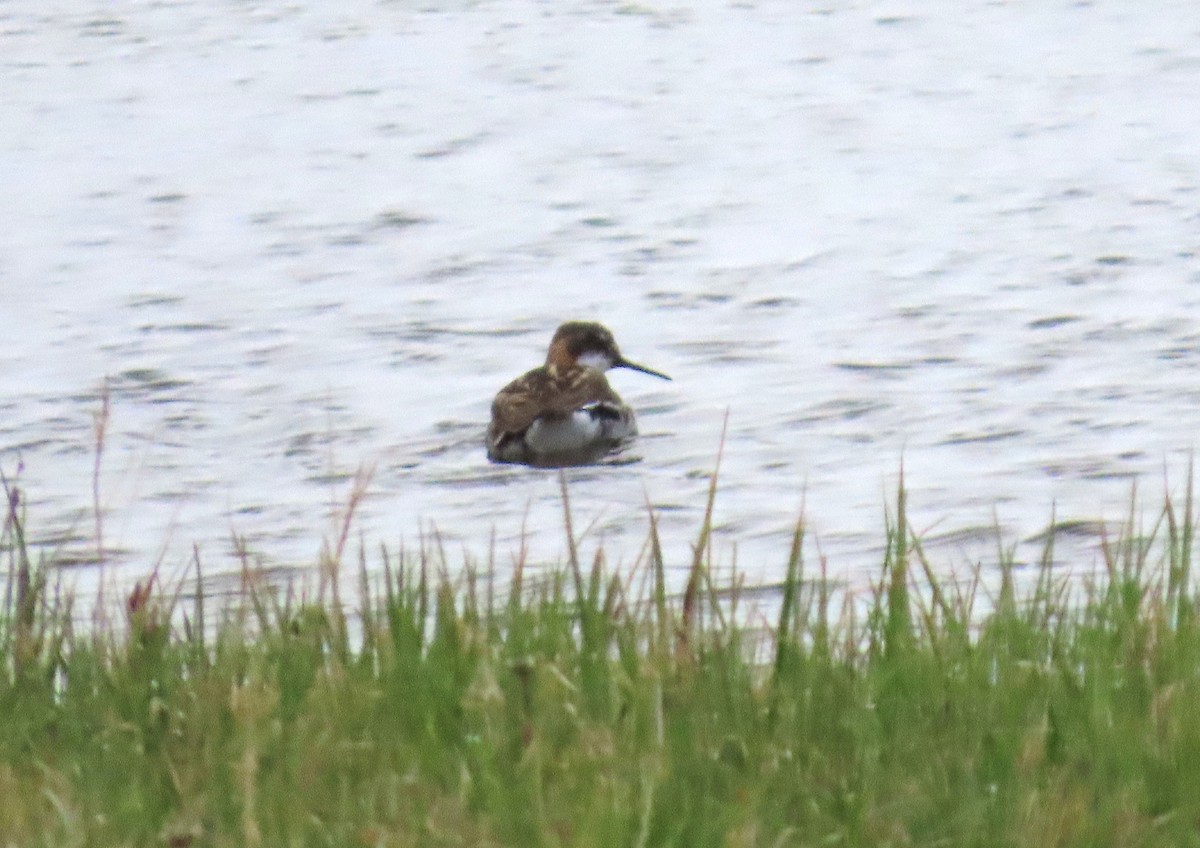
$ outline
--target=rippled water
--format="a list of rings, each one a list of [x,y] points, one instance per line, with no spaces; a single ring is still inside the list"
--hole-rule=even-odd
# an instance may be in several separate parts
[[[875,573],[885,506],[903,459],[915,523],[949,565],[991,554],[997,520],[1011,540],[1036,534],[1051,515],[1083,521],[1120,519],[1134,479],[1156,494],[1167,470],[1177,491],[1195,438],[1200,290],[1200,23],[1190,2],[881,3],[347,2],[262,6],[241,2],[16,2],[0,5],[0,310],[0,464],[29,494],[30,526],[38,544],[85,563],[92,545],[92,420],[106,376],[113,404],[101,479],[105,537],[131,580],[157,558],[179,570],[197,543],[211,573],[236,569],[232,532],[268,565],[310,564],[358,465],[376,467],[357,530],[370,545],[410,541],[436,524],[452,560],[464,546],[482,556],[494,529],[501,563],[518,547],[523,524],[533,549],[553,558],[563,549],[555,474],[486,464],[481,439],[493,391],[541,359],[553,327],[569,317],[608,323],[629,356],[674,376],[670,384],[616,371],[613,384],[639,411],[643,436],[624,462],[569,473],[576,522],[625,566],[635,561],[646,531],[645,500],[660,509],[669,556],[687,562],[726,410],[730,412],[718,512],[717,555],[765,581],[777,579],[801,503],[832,572],[856,581]]]

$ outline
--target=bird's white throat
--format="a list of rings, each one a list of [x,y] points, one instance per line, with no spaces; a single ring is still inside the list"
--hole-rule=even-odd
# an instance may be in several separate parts
[[[593,368],[603,372],[612,368],[614,363],[612,359],[605,353],[598,351],[588,351],[581,354],[577,359],[578,364],[587,367]]]

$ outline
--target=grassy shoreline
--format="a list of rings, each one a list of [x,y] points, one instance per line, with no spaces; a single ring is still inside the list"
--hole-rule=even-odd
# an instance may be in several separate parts
[[[1121,536],[1103,543],[1104,571],[1094,580],[1067,583],[1052,566],[1052,533],[1035,585],[1016,591],[1011,557],[999,549],[1000,592],[982,613],[976,601],[981,572],[967,585],[939,579],[907,522],[903,482],[885,535],[886,553],[871,597],[839,602],[825,579],[805,572],[802,522],[796,528],[776,620],[766,633],[736,615],[737,592],[714,586],[707,568],[715,477],[683,594],[671,595],[652,512],[646,589],[607,569],[603,553],[581,564],[563,488],[567,566],[534,584],[516,562],[505,597],[493,597],[494,582],[469,565],[453,578],[424,551],[361,574],[353,626],[336,598],[343,543],[321,563],[332,590],[314,602],[274,592],[247,573],[240,598],[219,612],[147,580],[124,598],[124,615],[84,634],[74,631],[71,599],[50,589],[28,557],[18,495],[11,488],[1,548],[7,551],[10,589],[0,616],[0,846],[121,845],[222,846],[593,845],[597,846],[972,845],[1200,845],[1200,601],[1190,575],[1195,522],[1191,488],[1179,508],[1168,499],[1147,533],[1131,518]]]

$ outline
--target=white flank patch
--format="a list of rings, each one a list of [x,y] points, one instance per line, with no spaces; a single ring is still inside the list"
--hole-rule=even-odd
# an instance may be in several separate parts
[[[538,419],[530,427],[526,435],[526,441],[530,449],[536,454],[551,455],[579,451],[587,448],[606,436],[602,422],[593,417],[591,413],[585,410],[578,410],[570,418],[558,419]]]

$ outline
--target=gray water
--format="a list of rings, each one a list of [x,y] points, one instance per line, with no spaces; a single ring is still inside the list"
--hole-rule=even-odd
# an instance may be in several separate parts
[[[0,4],[0,466],[25,491],[33,542],[63,559],[80,582],[94,579],[93,420],[106,377],[113,402],[100,479],[104,540],[119,574],[132,581],[157,561],[179,574],[197,545],[211,575],[238,570],[233,534],[266,566],[311,568],[361,465],[375,470],[352,540],[393,546],[437,530],[453,562],[464,548],[484,558],[493,532],[501,566],[522,543],[550,561],[564,552],[556,474],[487,464],[481,441],[493,392],[541,359],[555,325],[571,317],[604,321],[630,357],[673,375],[672,384],[617,371],[611,381],[638,411],[643,436],[621,462],[569,472],[575,524],[621,568],[633,568],[646,535],[646,500],[659,509],[668,557],[686,565],[728,410],[714,552],[758,581],[777,581],[802,504],[810,530],[808,554],[854,585],[876,574],[885,510],[903,463],[913,519],[946,569],[994,557],[996,525],[1011,542],[1034,536],[1049,520],[1120,521],[1135,480],[1150,497],[1181,489],[1197,423],[1200,278],[1200,18],[1191,2],[647,2],[219,2],[15,2]]]

